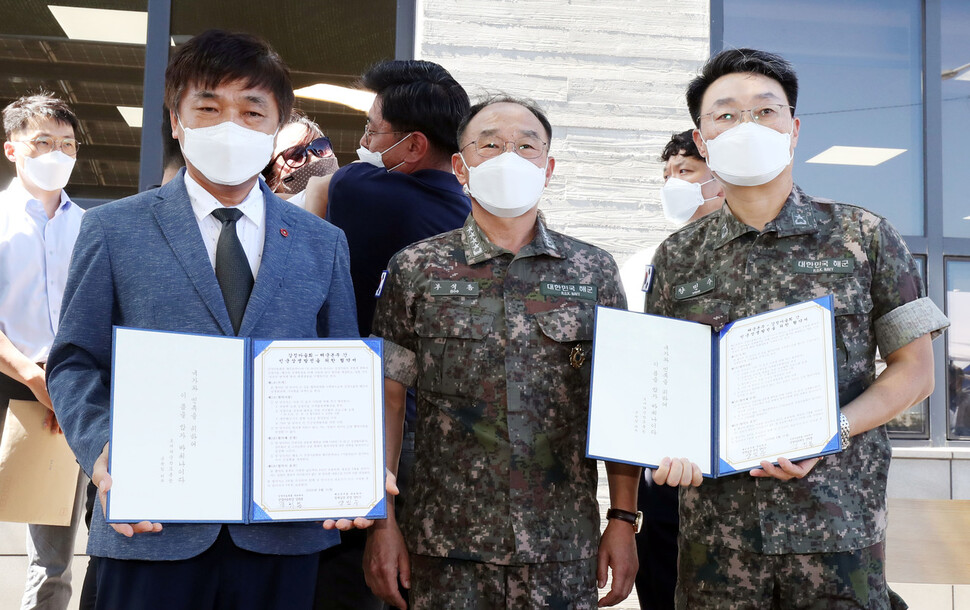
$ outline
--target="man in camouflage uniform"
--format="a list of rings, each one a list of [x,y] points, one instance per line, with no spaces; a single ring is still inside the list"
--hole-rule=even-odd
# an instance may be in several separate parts
[[[776,55],[745,49],[726,51],[711,59],[688,88],[688,104],[696,126],[693,138],[724,187],[727,204],[719,211],[671,235],[659,248],[654,259],[656,278],[647,298],[647,311],[667,316],[711,324],[716,330],[730,321],[825,295],[833,294],[843,442],[849,445],[841,453],[794,463],[782,458],[777,466],[762,461],[762,468],[741,475],[687,484],[680,495],[681,539],[677,601],[678,608],[890,608],[892,595],[885,583],[886,481],[892,451],[884,424],[933,390],[932,340],[949,322],[924,294],[919,272],[901,237],[886,220],[859,207],[808,196],[792,182],[790,161],[798,138],[799,118],[793,118],[798,83],[791,65]],[[749,159],[733,164],[724,157],[725,141],[738,151],[766,152],[780,133],[786,140],[775,156],[781,160],[758,168]],[[701,480],[681,472],[682,462],[665,462],[653,477],[658,482],[687,483]],[[877,380],[873,371],[876,346],[885,356],[887,368]],[[761,133],[747,141],[730,129]],[[690,290],[696,281],[710,289]]]
[[[625,307],[616,265],[608,253],[548,229],[535,206],[555,167],[547,152],[552,129],[540,109],[505,97],[475,105],[459,131],[460,152],[452,162],[457,179],[469,189],[474,207],[462,228],[412,245],[392,258],[374,319],[373,333],[385,339],[385,400],[402,401],[406,386],[417,386],[417,443],[412,494],[399,530],[394,514],[371,529],[364,568],[373,591],[390,603],[403,608],[396,581],[410,588],[411,608],[595,608],[597,584],[604,587],[609,569],[613,570],[613,587],[602,603],[612,605],[627,598],[638,566],[632,525],[612,519],[600,538],[596,462],[585,457],[594,305]],[[635,512],[638,467],[607,464],[613,508]],[[393,457],[402,438],[388,434],[388,455]]]

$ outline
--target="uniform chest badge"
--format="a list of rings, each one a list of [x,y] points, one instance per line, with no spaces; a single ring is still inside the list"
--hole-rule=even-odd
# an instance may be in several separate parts
[[[586,353],[581,344],[577,343],[571,350],[569,358],[570,365],[575,369],[580,369],[586,358]]]

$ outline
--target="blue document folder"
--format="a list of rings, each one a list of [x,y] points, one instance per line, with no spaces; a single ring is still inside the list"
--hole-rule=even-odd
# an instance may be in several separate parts
[[[258,523],[365,517],[386,518],[382,339],[260,339],[203,335],[114,327],[109,468],[114,483],[108,494],[107,521]]]
[[[588,457],[656,468],[663,457],[686,457],[698,465],[705,477],[719,477],[758,468],[763,459],[776,464],[779,457],[797,460],[840,452],[837,362],[832,296],[827,296],[733,321],[718,332],[705,324],[597,306],[594,336],[587,450]]]

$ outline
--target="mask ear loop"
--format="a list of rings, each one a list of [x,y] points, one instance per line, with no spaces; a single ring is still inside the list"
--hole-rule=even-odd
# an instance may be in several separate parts
[[[716,182],[716,178],[712,178],[700,184],[701,187],[711,182]],[[716,195],[715,196],[707,198],[702,198],[703,203],[704,202],[719,198]]]
[[[468,172],[468,176],[470,181],[470,167],[465,160],[461,151],[459,151],[458,154],[463,164]],[[466,196],[471,197],[470,189],[467,181],[462,187],[462,191]]]
[[[382,156],[397,146],[411,136],[415,132],[409,132],[407,135],[391,146],[385,150],[380,153]],[[386,170],[388,172],[393,171],[402,165],[407,161],[403,161],[393,167]]]

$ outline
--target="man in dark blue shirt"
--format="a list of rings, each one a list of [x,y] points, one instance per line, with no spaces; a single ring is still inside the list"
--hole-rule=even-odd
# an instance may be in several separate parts
[[[452,171],[452,155],[458,152],[457,128],[470,106],[466,92],[443,67],[429,61],[386,61],[371,68],[361,79],[364,87],[376,93],[358,150],[360,161],[347,165],[308,191],[307,208],[345,231],[350,251],[351,266],[361,337],[370,335],[373,314],[384,271],[393,254],[415,242],[462,226],[472,207]],[[342,544],[322,554],[318,583],[316,609],[359,608],[380,608],[383,604],[366,588],[362,568],[365,531],[342,532]],[[415,409],[413,394],[408,395],[404,442],[400,456],[388,456],[388,464],[400,461],[397,484],[402,493],[395,500],[399,511],[405,495],[413,457],[413,433],[409,432]]]
[[[346,232],[351,253],[351,272],[358,309],[358,323],[361,336],[369,336],[376,302],[375,295],[380,283],[382,272],[391,256],[401,249],[417,241],[460,227],[470,212],[470,202],[452,172],[426,167],[406,173],[399,168],[391,172],[362,161],[345,166],[332,177],[329,187],[330,199],[326,219]]]

